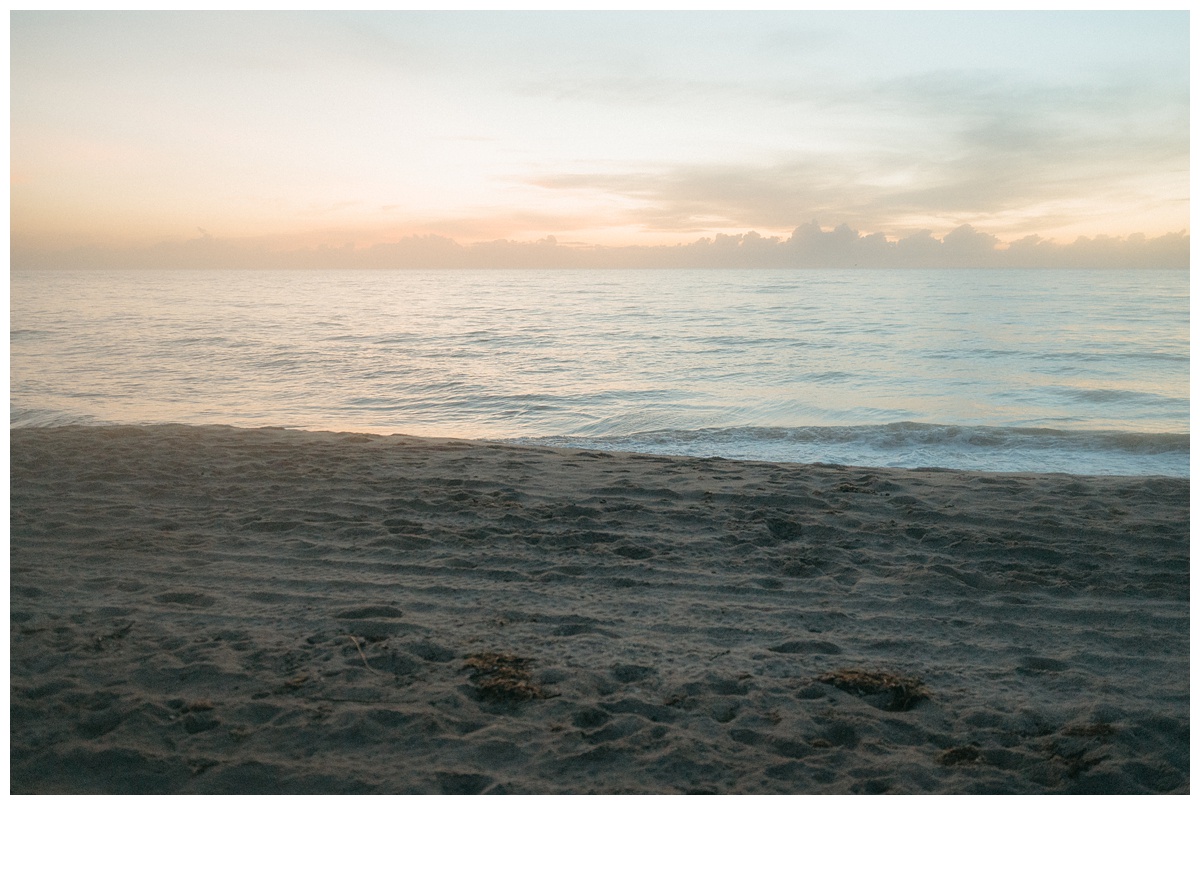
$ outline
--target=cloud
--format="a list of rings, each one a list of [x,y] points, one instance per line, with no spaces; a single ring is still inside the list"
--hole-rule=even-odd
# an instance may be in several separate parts
[[[1059,268],[1189,268],[1190,235],[1183,231],[1151,238],[1136,234],[1125,237],[1081,237],[1065,245],[1033,235],[1005,244],[993,235],[963,224],[938,239],[927,229],[893,240],[878,232],[864,235],[844,223],[828,230],[815,221],[796,227],[789,236],[764,236],[754,231],[736,235],[721,234],[674,246],[606,247],[559,243],[553,235],[534,241],[491,240],[464,245],[442,235],[413,235],[359,249],[350,244],[286,249],[271,246],[264,240],[225,240],[205,233],[196,238],[127,249],[84,247],[64,251],[38,250],[13,244],[12,269],[211,268],[248,269],[287,268],[449,268]]]
[[[1186,205],[1171,211],[1169,203],[1188,194],[1190,137],[1187,82],[1165,84],[1149,74],[1111,72],[1078,82],[1041,82],[1002,71],[940,70],[857,84],[842,80],[702,83],[658,78],[609,78],[555,87],[563,97],[598,96],[625,101],[759,104],[775,108],[777,134],[795,132],[794,147],[733,162],[652,163],[636,171],[542,174],[528,182],[553,191],[633,201],[627,220],[654,231],[695,231],[717,227],[783,229],[797,217],[819,217],[835,223],[860,224],[897,235],[927,225],[949,228],[965,222],[1015,232],[1029,219],[1103,229],[1136,210],[1144,214],[1175,212],[1161,230],[1186,222]],[[839,150],[805,148],[805,123],[815,125],[813,143],[839,144]]]
[[[584,173],[540,176],[529,182],[536,186],[556,190],[592,192],[633,201],[636,207],[625,210],[626,220],[654,231],[694,232],[716,228],[761,227],[771,229],[787,228],[797,216],[818,215],[840,221],[850,217],[854,205],[868,201],[869,185],[856,183],[854,171],[834,158],[819,158],[767,168],[744,167],[727,165],[697,166],[632,173]]]

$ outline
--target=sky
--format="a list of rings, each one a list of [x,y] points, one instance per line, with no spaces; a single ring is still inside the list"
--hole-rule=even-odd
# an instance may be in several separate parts
[[[842,262],[919,264],[924,262],[1095,261],[1095,255],[1186,263],[1189,222],[1189,18],[1180,13],[808,12],[491,12],[395,13],[13,12],[10,19],[11,249],[13,267],[80,263],[165,265],[616,264]]]

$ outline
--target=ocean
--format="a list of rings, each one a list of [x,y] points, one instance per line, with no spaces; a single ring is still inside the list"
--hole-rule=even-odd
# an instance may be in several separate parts
[[[197,271],[12,272],[10,291],[10,426],[176,422],[396,433],[751,460],[1080,474],[1189,475],[1189,272],[1171,270],[809,270]]]

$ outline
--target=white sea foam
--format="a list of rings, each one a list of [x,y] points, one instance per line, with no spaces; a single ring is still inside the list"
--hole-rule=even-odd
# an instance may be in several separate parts
[[[694,431],[665,431],[603,437],[566,436],[510,439],[517,443],[565,447],[776,462],[825,463],[909,468],[934,467],[1006,472],[1055,472],[1097,475],[1152,475],[1189,476],[1189,434],[1077,431],[1061,431],[1052,429],[933,425],[905,422],[893,424],[850,427],[734,428]]]

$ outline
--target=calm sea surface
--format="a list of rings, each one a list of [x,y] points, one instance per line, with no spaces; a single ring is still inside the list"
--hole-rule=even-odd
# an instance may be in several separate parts
[[[1187,271],[840,271],[579,271],[13,272],[11,279],[11,425],[184,422],[394,432],[761,460],[1081,473],[1189,475],[1189,276]]]

